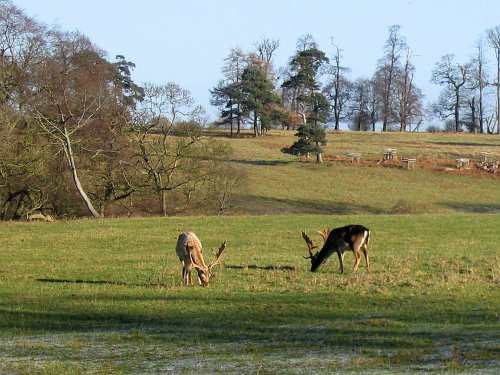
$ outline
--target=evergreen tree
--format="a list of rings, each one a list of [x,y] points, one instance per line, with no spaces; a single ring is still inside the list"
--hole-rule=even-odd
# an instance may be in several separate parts
[[[250,65],[243,70],[241,85],[243,115],[248,116],[252,116],[253,122],[254,136],[258,136],[264,130],[268,128],[277,116],[279,112],[276,105],[280,103],[280,99],[274,91],[274,85],[266,76],[264,72],[260,68]],[[260,131],[259,129],[260,122]]]
[[[316,124],[304,124],[298,128],[298,131],[295,135],[300,138],[290,147],[284,148],[283,147],[282,152],[289,154],[309,157],[309,154],[316,154],[316,163],[322,164],[322,155],[323,151],[321,145],[326,145],[326,136],[324,128]]]
[[[319,92],[320,86],[317,76],[321,67],[329,61],[324,52],[318,49],[314,43],[309,45],[305,49],[299,50],[290,62],[290,70],[291,74],[288,80],[283,83],[282,87],[286,90],[292,91],[292,110],[303,117],[303,123],[325,123],[327,119],[330,108],[329,104],[325,96]]]

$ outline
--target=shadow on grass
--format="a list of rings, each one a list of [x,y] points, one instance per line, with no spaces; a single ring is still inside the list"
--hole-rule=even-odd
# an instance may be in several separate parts
[[[500,143],[482,143],[462,142],[457,142],[447,141],[445,142],[431,142],[432,144],[443,145],[459,146],[482,147],[500,147]]]
[[[234,160],[230,160],[230,162],[240,164],[252,165],[265,166],[278,166],[287,165],[291,163],[291,161],[268,160],[250,160],[236,159],[232,159]]]
[[[273,214],[294,213],[348,215],[351,214],[383,214],[387,213],[385,210],[375,207],[367,205],[342,202],[330,202],[302,199],[291,199],[272,197],[266,197],[250,195],[236,197],[237,201],[245,202],[245,205],[252,205],[255,214]]]
[[[271,271],[292,271],[297,269],[296,267],[292,266],[277,266],[273,265],[267,266],[247,265],[246,266],[234,265],[225,265],[224,268],[241,270],[246,269],[268,270]]]
[[[461,212],[490,213],[500,213],[500,204],[476,204],[472,203],[450,202],[441,202],[440,205],[453,210]]]
[[[101,302],[104,309],[91,308],[82,298],[79,306],[60,298],[58,308],[54,310],[50,303],[36,311],[30,308],[14,309],[0,308],[0,331],[7,332],[18,329],[27,329],[31,331],[52,332],[124,333],[124,339],[134,340],[127,333],[136,330],[152,335],[152,339],[178,343],[208,342],[212,344],[241,343],[259,345],[275,344],[294,345],[308,349],[330,347],[343,350],[353,350],[358,348],[379,350],[385,348],[394,349],[409,348],[426,350],[468,341],[472,333],[481,335],[486,333],[498,337],[498,333],[490,331],[496,322],[483,316],[474,316],[456,307],[456,311],[440,308],[444,305],[435,300],[433,304],[413,298],[393,300],[359,296],[355,306],[340,305],[322,293],[306,295],[302,293],[270,294],[233,294],[203,295],[186,292],[138,296],[96,295],[95,299]],[[147,299],[158,304],[146,309],[142,305]],[[371,306],[368,310],[359,306]],[[366,314],[376,310],[378,314]]]
[[[158,283],[154,282],[138,284],[117,281],[95,280],[86,280],[78,279],[74,280],[64,279],[43,278],[34,280],[38,282],[53,283],[59,283],[82,284],[96,284],[111,285],[115,285],[135,287],[153,287],[155,288],[165,286],[165,284]]]

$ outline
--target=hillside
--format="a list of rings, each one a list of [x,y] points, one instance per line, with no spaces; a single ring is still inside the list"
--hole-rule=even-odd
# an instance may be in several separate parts
[[[245,177],[233,200],[230,214],[293,214],[297,213],[318,214],[440,213],[445,212],[500,212],[499,173],[493,174],[476,168],[481,152],[493,152],[496,158],[500,158],[500,136],[436,133],[379,133],[329,132],[327,136],[328,143],[325,148],[325,164],[319,165],[280,152],[281,148],[290,145],[295,139],[293,131],[274,131],[263,137],[228,139],[234,150],[233,162],[244,171]],[[399,156],[415,157],[417,161],[414,170],[405,170],[399,160],[380,163],[384,148],[396,148]],[[458,157],[471,159],[469,168],[458,170],[455,161]],[[353,164],[345,154],[353,151],[362,153],[361,162]]]

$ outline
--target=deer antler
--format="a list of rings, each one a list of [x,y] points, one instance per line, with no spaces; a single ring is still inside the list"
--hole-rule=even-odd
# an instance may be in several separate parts
[[[212,268],[213,267],[219,264],[220,264],[220,258],[226,248],[227,240],[225,240],[222,244],[217,253],[214,252],[216,258],[213,262],[209,264],[208,269],[211,270]]]
[[[327,228],[326,230],[319,230],[317,231],[323,238],[326,243],[326,241],[329,235],[330,231],[331,230]]]
[[[309,256],[307,257],[303,257],[306,259],[313,259],[316,257],[317,253],[313,255],[312,250],[318,247],[319,246],[315,246],[312,241],[306,233],[305,231],[302,231],[302,236],[306,243],[308,248],[309,254]]]
[[[187,244],[186,243],[185,247],[188,254],[190,258],[192,265],[194,268],[202,270],[203,268],[196,264],[193,258],[191,250],[193,248]]]

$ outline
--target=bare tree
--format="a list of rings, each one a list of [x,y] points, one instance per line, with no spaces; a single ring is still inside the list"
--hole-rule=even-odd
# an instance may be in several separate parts
[[[487,35],[490,45],[493,49],[495,54],[497,65],[496,78],[496,82],[493,83],[496,87],[496,115],[497,133],[500,134],[500,25],[498,25],[493,28],[487,30]]]
[[[484,133],[485,111],[485,90],[487,86],[488,79],[486,71],[486,59],[484,49],[484,42],[482,38],[477,41],[476,46],[476,55],[472,58],[471,67],[471,72],[472,80],[474,83],[472,89],[477,90],[477,97],[478,99],[477,108],[478,128],[480,133]]]
[[[388,125],[391,119],[392,113],[393,88],[396,71],[400,64],[400,59],[403,52],[406,48],[406,42],[404,37],[400,35],[400,25],[393,25],[389,27],[389,36],[385,44],[384,49],[385,55],[379,62],[377,70],[375,74],[375,80],[377,83],[378,91],[381,98],[381,107],[382,131],[388,131]]]
[[[411,61],[412,53],[408,48],[405,53],[404,63],[396,75],[394,88],[396,99],[395,103],[396,107],[394,111],[397,115],[400,126],[400,131],[403,132],[410,129],[408,128],[413,120],[420,116],[423,112],[421,100],[422,95],[420,90],[413,83],[415,69]]]
[[[351,119],[350,130],[363,131],[369,130],[370,124],[370,108],[369,110],[370,100],[371,82],[367,79],[359,78],[353,84],[350,102],[350,121]]]
[[[44,27],[28,17],[23,12],[13,5],[10,0],[0,0],[0,103],[9,102],[12,106],[21,110],[28,96],[32,95],[34,91],[30,90],[35,68],[41,63],[41,60],[45,54],[46,40],[45,35],[46,31]]]
[[[331,43],[334,48],[334,54],[331,61],[333,62],[328,68],[329,75],[331,76],[330,82],[326,85],[324,91],[328,99],[332,100],[332,112],[334,123],[334,130],[340,130],[340,121],[347,116],[346,105],[349,99],[351,86],[347,76],[350,70],[350,69],[341,65],[342,56],[342,51],[332,38]]]
[[[271,39],[262,36],[260,41],[256,42],[255,45],[258,57],[265,62],[264,68],[264,72],[267,77],[274,82],[274,76],[272,62],[273,57],[280,44],[279,40]]]
[[[440,100],[439,110],[442,118],[446,118],[450,115],[447,111],[452,111],[454,117],[455,131],[459,131],[461,127],[460,115],[463,98],[464,93],[467,87],[466,86],[470,79],[471,68],[469,64],[460,64],[454,62],[454,55],[450,54],[442,57],[440,62],[436,63],[435,68],[432,73],[432,82],[441,85],[445,85],[447,91],[442,93]]]
[[[131,132],[136,164],[145,177],[144,181],[140,187],[144,189],[150,189],[157,195],[161,214],[165,216],[168,212],[169,194],[177,192],[185,195],[185,204],[191,204],[194,194],[199,190],[203,190],[206,182],[212,178],[216,172],[215,165],[222,163],[227,151],[218,141],[201,136],[200,119],[204,113],[203,108],[195,104],[189,92],[173,82],[160,86],[149,84],[144,85],[145,96],[143,102],[137,105]]]
[[[316,49],[318,48],[318,44],[316,42],[314,38],[311,34],[305,34],[298,38],[296,45],[297,52],[306,51],[304,50],[312,49]]]

